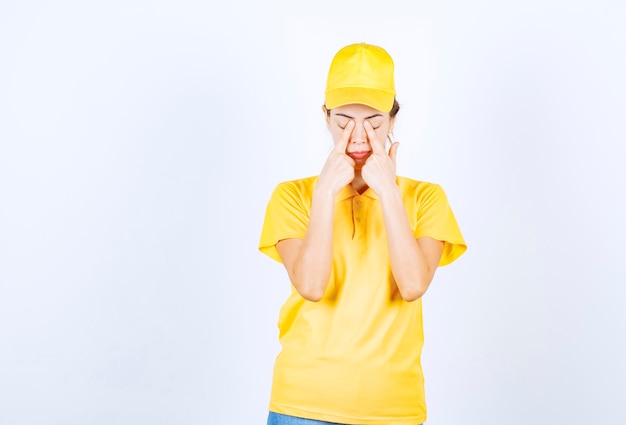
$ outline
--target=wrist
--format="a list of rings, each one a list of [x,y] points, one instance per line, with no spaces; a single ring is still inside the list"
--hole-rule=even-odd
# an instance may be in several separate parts
[[[318,182],[315,187],[312,196],[314,201],[318,200],[323,201],[334,201],[337,191],[333,189],[333,188],[322,183]]]
[[[376,192],[381,202],[385,202],[396,199],[401,201],[401,193],[399,188],[395,181],[394,182],[386,185],[383,189],[378,192]]]

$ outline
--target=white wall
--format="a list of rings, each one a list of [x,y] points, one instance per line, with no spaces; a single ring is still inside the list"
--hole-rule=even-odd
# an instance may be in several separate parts
[[[441,269],[424,301],[426,334],[424,356],[430,424],[624,424],[626,417],[621,403],[626,393],[626,316],[620,306],[626,294],[625,268],[620,249],[625,237],[626,60],[624,54],[626,7],[620,1],[422,2],[320,1],[296,8],[295,2],[112,1],[100,2],[2,2],[0,9],[0,424],[261,424],[265,422],[273,359],[278,350],[276,319],[289,285],[282,267],[256,251],[267,198],[277,182],[318,173],[330,145],[320,111],[326,69],[335,51],[347,43],[365,41],[383,46],[395,57],[401,111],[395,135],[401,142],[398,167],[401,174],[444,185],[470,248],[455,264]]]

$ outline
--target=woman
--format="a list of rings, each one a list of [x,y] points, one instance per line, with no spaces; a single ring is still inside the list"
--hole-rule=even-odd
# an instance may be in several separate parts
[[[323,113],[335,145],[319,176],[281,183],[276,188],[268,204],[259,249],[284,265],[292,284],[292,293],[281,309],[279,320],[281,351],[276,359],[268,425],[353,424],[417,425],[427,420],[420,358],[423,341],[421,298],[426,291],[438,266],[449,264],[465,252],[466,246],[444,192],[439,185],[396,176],[396,157],[399,144],[390,138],[399,107],[395,97],[393,61],[385,50],[377,46],[360,43],[344,47],[333,58],[328,75]],[[384,148],[388,138],[392,142],[388,151]]]

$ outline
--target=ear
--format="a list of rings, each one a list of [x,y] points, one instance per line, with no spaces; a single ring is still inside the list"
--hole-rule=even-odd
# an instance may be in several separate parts
[[[328,109],[327,109],[325,105],[322,105],[322,110],[324,114],[324,117],[326,121],[327,127],[330,127],[330,114]]]
[[[391,118],[390,117],[390,122],[388,132],[389,133],[393,132],[395,123],[395,117]]]

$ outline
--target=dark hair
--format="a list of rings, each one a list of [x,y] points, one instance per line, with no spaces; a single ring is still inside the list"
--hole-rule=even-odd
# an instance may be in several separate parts
[[[400,109],[400,106],[397,100],[394,97],[394,100],[392,108],[389,113],[391,118],[393,119],[396,116]],[[330,116],[330,109],[327,109],[327,115]]]
[[[396,99],[394,97],[394,102],[391,111],[388,113],[390,114],[390,118],[394,118],[396,116],[400,109],[400,106]]]

